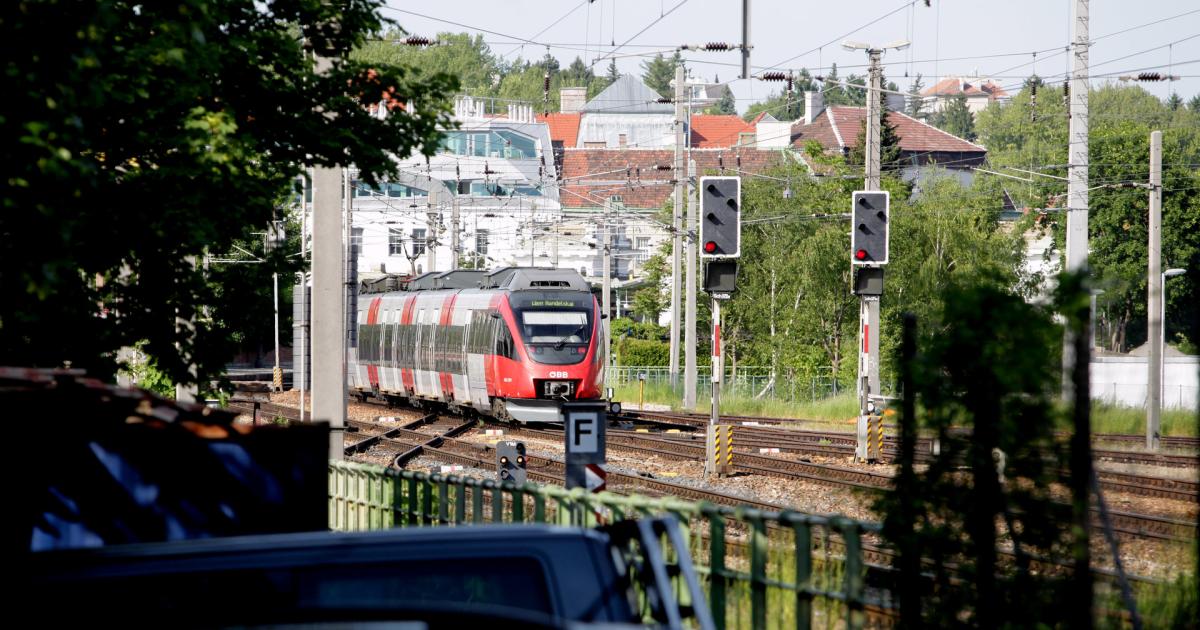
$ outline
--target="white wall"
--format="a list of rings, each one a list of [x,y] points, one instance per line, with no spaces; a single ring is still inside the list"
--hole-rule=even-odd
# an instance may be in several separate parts
[[[1148,376],[1147,357],[1096,357],[1090,365],[1091,399],[1131,407],[1144,407],[1146,402]],[[1200,357],[1165,357],[1164,362],[1163,394],[1162,401],[1163,408],[1179,408],[1197,410],[1200,391]]]

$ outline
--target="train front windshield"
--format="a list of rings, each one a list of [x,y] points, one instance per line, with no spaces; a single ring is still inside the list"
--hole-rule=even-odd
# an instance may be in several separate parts
[[[568,299],[561,298],[523,299],[517,298],[512,300],[519,332],[529,355],[536,362],[546,364],[572,364],[581,362],[585,358],[593,332],[593,307],[590,294],[585,297]]]

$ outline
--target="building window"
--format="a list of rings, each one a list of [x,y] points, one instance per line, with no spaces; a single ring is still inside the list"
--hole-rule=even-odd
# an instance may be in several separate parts
[[[635,237],[636,260],[641,264],[650,258],[650,237]]]
[[[412,229],[412,256],[416,257],[424,254],[426,250],[426,229]]]
[[[405,255],[403,240],[405,238],[402,230],[398,228],[390,228],[388,241],[389,245],[389,256],[401,256]]]
[[[361,252],[362,248],[364,229],[362,228],[352,228],[351,241],[351,245],[352,249]]]
[[[622,133],[618,135],[618,146],[623,147],[627,146],[627,134]]]
[[[476,245],[475,251],[478,254],[486,256],[489,252],[489,230],[477,230],[475,239]]]

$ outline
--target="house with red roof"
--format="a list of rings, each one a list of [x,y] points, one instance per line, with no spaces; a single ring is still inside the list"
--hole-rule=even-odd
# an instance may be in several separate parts
[[[1011,98],[1007,91],[990,80],[977,77],[946,77],[927,89],[921,92],[922,100],[926,107],[925,111],[932,113],[940,112],[955,98],[959,96],[965,97],[968,109],[974,114],[984,109],[992,102],[1007,103]]]
[[[986,148],[932,126],[898,111],[888,111],[887,120],[895,126],[901,149],[902,178],[911,181],[916,179],[935,166],[959,177],[965,184],[969,184],[975,167],[982,165],[987,155]],[[805,117],[792,125],[791,146],[801,152],[809,142],[817,141],[828,153],[846,155],[857,145],[867,114],[866,107],[840,106],[825,107],[820,92],[805,92]]]

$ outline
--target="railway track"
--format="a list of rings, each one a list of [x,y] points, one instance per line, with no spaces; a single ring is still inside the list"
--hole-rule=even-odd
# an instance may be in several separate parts
[[[401,465],[420,454],[437,452],[438,456],[453,459],[453,463],[487,469],[495,465],[489,458],[479,456],[488,452],[488,446],[452,439],[476,424],[456,418],[457,424],[436,435],[416,431],[415,427],[430,423],[439,414],[428,414],[422,418],[396,426],[353,420],[348,422],[347,437],[355,442],[347,446],[347,453],[359,453],[377,445],[397,454],[393,460]],[[795,479],[867,491],[884,491],[891,486],[891,476],[859,470],[770,457],[734,451],[734,469],[749,473]],[[1195,539],[1196,523],[1177,519],[1109,510],[1109,516],[1116,534],[1126,538],[1148,538],[1179,541]],[[773,511],[788,507],[645,477],[614,472],[609,475],[610,484],[643,488],[655,493],[731,506],[743,505]],[[668,438],[651,437],[645,434],[614,431],[608,438],[614,447],[681,459],[703,459],[704,445],[689,444],[680,437]],[[1103,474],[1101,484],[1114,491],[1159,493],[1150,495],[1168,498],[1195,498],[1195,484],[1155,478],[1152,483],[1139,475]],[[564,469],[560,461],[531,454],[527,456],[530,478],[547,483],[561,483]],[[509,427],[509,435],[525,434],[537,437],[559,439],[559,432]],[[296,409],[272,404],[271,412],[286,418],[299,416]]]

